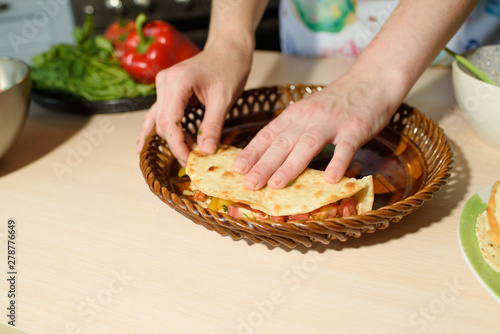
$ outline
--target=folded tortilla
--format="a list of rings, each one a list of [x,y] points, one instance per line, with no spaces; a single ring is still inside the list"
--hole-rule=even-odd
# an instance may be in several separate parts
[[[493,185],[488,203],[487,209],[477,217],[476,234],[479,242],[479,246],[485,260],[494,270],[500,272],[500,230],[499,226],[500,214],[500,193],[498,190],[500,186],[500,180]]]
[[[361,179],[343,178],[340,182],[332,184],[323,181],[323,171],[316,170],[308,168],[294,180],[292,184],[282,189],[272,189],[266,185],[262,189],[255,191],[244,188],[242,184],[244,175],[232,170],[232,164],[241,149],[223,144],[215,154],[209,155],[203,154],[198,148],[192,151],[187,161],[186,172],[191,180],[192,189],[198,189],[207,195],[249,205],[251,208],[259,210],[271,216],[286,216],[311,212],[325,205],[337,202],[345,198],[354,197],[356,201],[356,210],[359,215],[372,209],[374,197],[373,180],[371,175]]]

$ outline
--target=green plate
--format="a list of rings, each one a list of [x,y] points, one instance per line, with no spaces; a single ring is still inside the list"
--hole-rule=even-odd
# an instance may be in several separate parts
[[[491,268],[485,261],[480,249],[475,230],[477,215],[485,211],[492,187],[492,185],[482,189],[470,198],[464,207],[461,213],[458,224],[458,239],[462,253],[467,263],[477,279],[496,300],[500,303],[500,274]]]

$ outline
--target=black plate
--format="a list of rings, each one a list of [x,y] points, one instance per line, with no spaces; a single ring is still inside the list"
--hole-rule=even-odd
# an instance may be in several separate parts
[[[101,101],[90,101],[83,99],[79,99],[67,97],[62,97],[57,95],[53,95],[40,91],[32,90],[31,96],[33,101],[42,106],[55,111],[70,113],[85,114],[115,113],[140,110],[149,109],[156,100],[156,94],[147,96]]]

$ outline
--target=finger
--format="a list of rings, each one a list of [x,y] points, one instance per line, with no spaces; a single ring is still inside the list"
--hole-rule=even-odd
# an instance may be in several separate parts
[[[165,111],[167,107],[165,104],[165,100],[164,98],[165,94],[168,94],[168,90],[166,88],[167,74],[166,74],[168,70],[163,70],[158,73],[155,79],[156,90],[157,94],[157,98],[156,102],[157,108],[155,116],[156,132],[164,138],[164,130],[157,126],[157,122],[159,114]]]
[[[216,97],[214,100],[213,96],[208,96],[206,106],[205,114],[198,130],[197,143],[201,151],[207,154],[212,154],[216,152],[218,144],[219,144],[224,123],[226,113],[229,107],[230,107],[226,99],[221,97]]]
[[[164,138],[165,138],[172,153],[179,161],[182,166],[184,166],[187,160],[190,150],[186,142],[186,137],[187,135],[182,126],[182,117],[176,116],[178,117],[172,116],[170,120],[165,120],[166,115],[159,117],[157,124],[157,131],[162,130],[158,128],[159,124],[163,124],[165,127],[165,132]]]
[[[144,145],[146,136],[152,131],[155,125],[155,121],[157,108],[157,104],[155,102],[145,115],[143,123],[141,128],[139,134],[138,142],[136,148],[136,152],[139,153],[142,149]]]
[[[286,159],[293,146],[294,142],[290,139],[281,136],[276,139],[243,179],[243,186],[248,189],[257,190],[263,187],[276,170]]]
[[[340,181],[345,174],[356,152],[361,145],[357,143],[356,139],[342,139],[336,144],[334,154],[324,173],[324,180],[329,183],[335,183]]]
[[[282,165],[276,171],[271,177],[268,182],[268,185],[272,188],[278,189],[286,187],[291,182],[299,175],[302,173],[309,163],[321,150],[324,145],[324,140],[320,139],[320,136],[308,132],[301,135],[297,143]]]
[[[276,188],[284,187],[288,181],[284,179],[287,177],[290,178],[294,177],[300,173],[302,168],[303,162],[296,162],[301,159],[293,158],[293,160],[288,160],[298,141],[302,132],[299,128],[293,129],[283,133],[276,138],[259,160],[251,169],[247,175],[243,178],[243,186],[249,189],[256,190],[261,188],[267,183],[270,177],[274,175],[273,186]],[[280,172],[276,173],[278,169],[282,166],[285,161],[288,161],[288,165],[283,168]],[[291,168],[291,170],[286,172],[288,174],[283,174],[283,170],[287,168]],[[284,182],[283,186],[280,185]]]
[[[188,131],[183,131],[184,138],[183,142],[187,149],[182,148],[181,147],[182,151],[176,150],[176,154],[178,154],[177,158],[179,163],[182,167],[186,167],[188,157],[190,153],[196,146],[195,141],[194,143],[193,139]],[[172,152],[173,154],[172,148],[173,147],[170,147]]]
[[[157,133],[167,140],[170,149],[173,154],[179,161],[184,166],[190,151],[185,141],[185,134],[182,125],[182,119],[184,116],[185,107],[189,101],[192,95],[192,91],[188,87],[192,87],[189,85],[185,85],[173,84],[172,87],[163,90],[162,92],[158,91],[158,95],[162,97],[158,102],[158,110],[156,114],[156,129]]]
[[[191,83],[183,77],[179,77],[182,70],[177,67],[173,67],[159,72],[156,78],[157,94],[157,101],[156,126],[158,134],[167,139],[168,136],[167,129],[170,125],[175,125],[177,130],[173,127],[169,129],[181,133],[182,127],[179,126],[184,114],[185,109],[193,94]]]
[[[185,140],[184,138],[184,140],[186,144],[190,151],[191,151],[196,148],[196,143],[192,136],[188,131],[184,131]]]
[[[220,115],[206,114],[202,122],[198,131],[197,142],[199,147],[202,152],[207,154],[211,154],[215,153],[219,144],[221,136],[223,125],[224,115]]]
[[[282,114],[259,131],[255,137],[250,142],[238,155],[233,162],[233,169],[239,173],[248,173],[253,166],[258,162],[271,145],[278,135],[290,127],[291,121],[288,115]],[[297,129],[296,133],[300,133]],[[286,154],[290,152],[289,150]]]

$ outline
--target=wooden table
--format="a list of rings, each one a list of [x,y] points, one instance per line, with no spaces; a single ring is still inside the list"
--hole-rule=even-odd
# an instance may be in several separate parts
[[[307,249],[275,248],[222,236],[193,223],[168,207],[150,191],[140,171],[135,145],[145,111],[96,115],[91,117],[55,112],[33,105],[26,128],[14,147],[0,162],[0,238],[1,242],[0,323],[7,323],[11,298],[5,293],[10,289],[7,262],[8,221],[14,221],[16,230],[16,326],[30,333],[389,333],[498,333],[500,326],[500,306],[475,278],[461,254],[457,237],[457,222],[464,204],[474,193],[500,179],[500,151],[485,144],[477,138],[456,107],[449,69],[431,68],[423,75],[406,100],[440,124],[449,138],[455,154],[453,174],[446,185],[428,202],[398,223],[360,238]],[[352,62],[339,59],[301,59],[270,52],[257,52],[247,88],[284,83],[326,84],[346,70]]]

